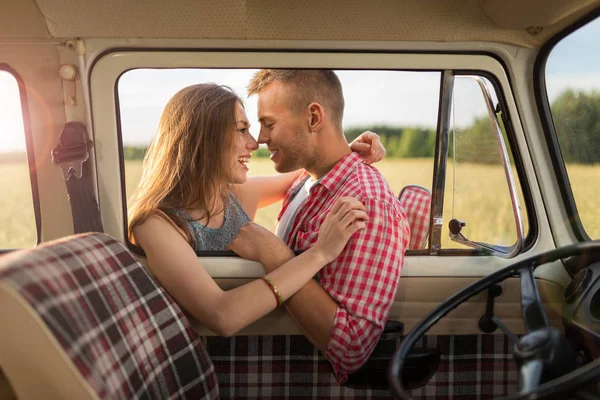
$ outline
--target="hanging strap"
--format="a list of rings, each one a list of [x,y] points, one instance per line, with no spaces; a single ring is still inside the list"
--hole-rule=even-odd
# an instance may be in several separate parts
[[[89,152],[92,147],[93,143],[89,138],[85,125],[77,120],[66,123],[60,135],[58,145],[51,152],[53,163],[61,167],[66,184],[72,213],[74,233],[95,232],[103,232],[102,224],[93,185],[92,171],[89,159]]]

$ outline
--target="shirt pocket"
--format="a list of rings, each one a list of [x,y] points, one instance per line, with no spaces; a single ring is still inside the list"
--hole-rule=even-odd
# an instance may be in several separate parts
[[[315,244],[318,237],[318,231],[310,231],[306,232],[300,231],[297,233],[296,244],[296,250],[305,250],[311,247]]]

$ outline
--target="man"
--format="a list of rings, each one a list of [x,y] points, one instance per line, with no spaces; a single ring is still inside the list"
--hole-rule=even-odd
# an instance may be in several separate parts
[[[322,269],[318,276],[318,282],[313,280],[286,302],[287,311],[306,336],[325,356],[331,363],[338,382],[343,383],[349,374],[359,369],[373,351],[388,318],[398,284],[405,250],[410,238],[408,222],[399,202],[381,174],[351,151],[342,130],[344,101],[341,84],[336,74],[328,70],[261,70],[254,77],[248,87],[249,95],[258,95],[258,115],[261,126],[258,142],[267,144],[277,172],[288,172],[304,168],[307,172],[298,179],[286,196],[275,233],[294,250],[303,250],[312,246],[317,239],[319,227],[338,197],[353,196],[365,205],[369,218],[367,228],[356,233],[336,260]]]

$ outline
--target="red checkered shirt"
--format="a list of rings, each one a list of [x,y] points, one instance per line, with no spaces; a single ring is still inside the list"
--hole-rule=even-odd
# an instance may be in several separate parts
[[[355,153],[351,153],[340,160],[331,171],[311,187],[308,197],[299,208],[285,242],[294,250],[304,250],[312,246],[316,241],[321,224],[338,198],[344,196],[354,197],[365,205],[369,220],[365,229],[354,234],[336,260],[324,267],[318,274],[318,280],[321,285],[338,304],[332,332],[325,356],[332,364],[337,380],[342,384],[347,378],[347,374],[355,371],[361,367],[373,351],[387,321],[397,289],[405,251],[410,239],[410,230],[405,212],[384,178],[377,169],[368,165]],[[307,177],[304,173],[287,192],[279,218],[283,215],[297,186]]]

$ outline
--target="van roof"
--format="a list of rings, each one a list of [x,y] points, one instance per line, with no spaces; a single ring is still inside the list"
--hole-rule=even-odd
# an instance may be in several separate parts
[[[290,1],[268,0],[159,0],[112,2],[101,0],[3,0],[0,16],[0,39],[124,38],[275,40],[394,41],[418,41],[449,42],[472,41],[498,42],[533,48],[539,47],[550,37],[582,16],[600,6],[600,0],[412,0],[326,1],[318,0]]]

